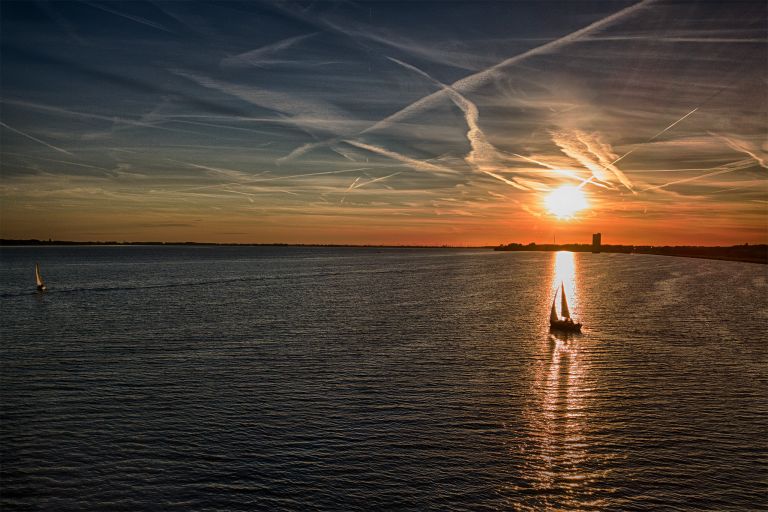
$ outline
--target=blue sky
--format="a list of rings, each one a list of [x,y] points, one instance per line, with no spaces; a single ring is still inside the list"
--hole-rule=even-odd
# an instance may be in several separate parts
[[[8,238],[48,238],[90,240],[196,240],[242,242],[492,244],[511,241],[549,241],[555,232],[562,241],[587,241],[591,231],[608,232],[607,241],[630,243],[755,243],[768,239],[768,149],[766,145],[766,2],[193,2],[41,1],[2,3],[1,236]],[[545,196],[562,185],[581,186],[591,206],[568,220],[557,219],[545,208]]]

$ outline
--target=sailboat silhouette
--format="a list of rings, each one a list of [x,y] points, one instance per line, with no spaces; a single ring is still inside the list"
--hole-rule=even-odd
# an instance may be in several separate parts
[[[35,265],[35,277],[37,289],[39,291],[45,291],[48,289],[47,288],[40,274],[39,267],[39,266],[36,262]]]
[[[550,315],[550,329],[574,332],[580,332],[581,330],[582,324],[576,322],[571,318],[563,283],[561,283],[561,315],[557,314],[556,306],[557,298],[557,292],[556,292],[552,303]]]

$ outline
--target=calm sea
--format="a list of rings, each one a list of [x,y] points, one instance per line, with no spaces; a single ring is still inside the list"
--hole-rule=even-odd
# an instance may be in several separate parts
[[[0,508],[35,510],[543,510],[752,510],[768,508],[768,274],[764,265],[643,255],[548,253],[500,253],[477,250],[443,250],[138,246],[5,248],[0,251],[1,364]],[[575,316],[585,324],[583,335],[550,335],[548,311],[559,282],[563,282]],[[34,262],[39,262],[50,291],[40,295],[34,291]]]

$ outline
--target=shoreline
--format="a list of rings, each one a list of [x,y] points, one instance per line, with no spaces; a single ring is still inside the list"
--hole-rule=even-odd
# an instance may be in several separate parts
[[[0,247],[61,247],[84,246],[119,247],[142,246],[201,247],[293,247],[316,248],[358,248],[381,249],[484,249],[502,252],[556,252],[560,251],[621,254],[643,254],[741,262],[746,263],[768,264],[768,245],[762,244],[751,245],[747,244],[734,246],[639,246],[605,245],[596,250],[591,245],[583,244],[531,244],[525,245],[512,243],[507,245],[491,246],[407,245],[338,244],[248,243],[184,242],[160,242],[74,241],[43,241],[34,239],[22,240],[0,239]]]
[[[474,246],[470,245],[401,245],[379,244],[331,244],[309,243],[305,244],[299,243],[228,243],[206,242],[162,242],[144,241],[140,242],[96,241],[51,241],[29,240],[14,240],[0,239],[0,247],[27,247],[50,246],[179,246],[222,247],[289,247],[350,248],[388,248],[443,249],[495,249],[493,245]]]

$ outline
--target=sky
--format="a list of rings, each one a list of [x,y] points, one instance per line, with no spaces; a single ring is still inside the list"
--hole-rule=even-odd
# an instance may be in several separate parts
[[[20,239],[288,243],[496,245],[502,243],[590,243],[592,232],[602,232],[606,244],[726,245],[768,242],[768,4],[764,1],[651,1],[357,2],[38,1],[0,2],[0,237]],[[547,208],[547,196],[564,185],[581,189],[589,206],[568,218],[559,218]]]

